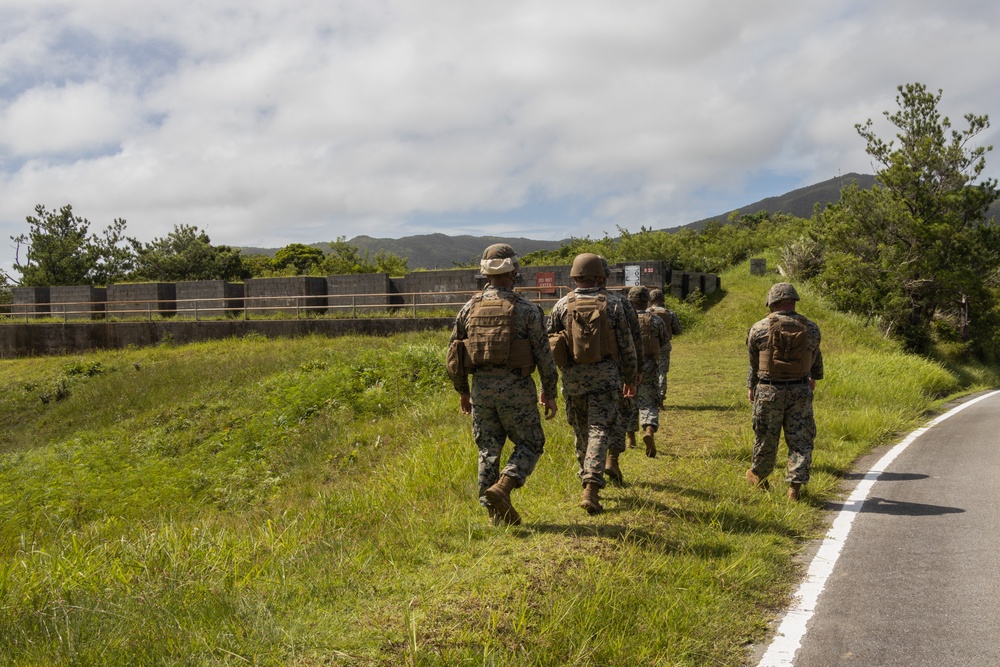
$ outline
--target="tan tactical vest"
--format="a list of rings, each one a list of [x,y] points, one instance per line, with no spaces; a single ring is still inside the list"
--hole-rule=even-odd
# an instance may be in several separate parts
[[[659,316],[664,323],[665,327],[667,341],[670,341],[674,333],[672,327],[673,325],[669,310],[659,306],[652,306],[647,309],[647,312]]]
[[[771,379],[780,380],[792,380],[805,378],[810,372],[813,361],[813,355],[809,349],[808,330],[806,323],[802,318],[772,313],[768,317],[769,326],[767,344],[759,350],[759,373]]]
[[[500,366],[512,369],[520,369],[523,375],[529,375],[534,369],[534,356],[529,339],[515,339],[513,317],[515,296],[499,295],[498,299],[484,300],[482,293],[473,297],[466,326],[468,337],[465,344],[472,367]]]
[[[607,312],[607,296],[599,293],[595,298],[580,298],[574,293],[568,296],[567,305],[568,330],[571,343],[572,358],[575,364],[595,363],[607,357],[617,359],[619,355],[617,339]]]
[[[653,314],[646,312],[638,313],[639,324],[642,335],[642,341],[644,357],[652,359],[655,363],[659,363],[659,357],[660,343],[659,338],[654,335],[652,320]]]

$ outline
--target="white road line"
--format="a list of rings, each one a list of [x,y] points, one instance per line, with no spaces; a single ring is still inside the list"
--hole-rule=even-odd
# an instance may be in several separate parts
[[[825,584],[832,572],[850,531],[853,521],[860,511],[877,479],[901,452],[924,433],[937,424],[978,402],[993,396],[1000,391],[994,391],[961,404],[934,419],[926,426],[912,432],[902,441],[888,451],[865,475],[851,494],[834,520],[809,568],[805,579],[794,596],[793,604],[778,627],[777,633],[757,667],[793,667],[795,654],[799,649]]]

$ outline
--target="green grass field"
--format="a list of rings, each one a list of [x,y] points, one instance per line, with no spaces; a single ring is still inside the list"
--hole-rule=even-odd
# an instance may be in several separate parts
[[[795,556],[825,531],[824,503],[839,496],[838,481],[858,456],[919,424],[929,411],[954,395],[999,384],[988,368],[951,369],[910,355],[804,292],[800,310],[822,325],[827,378],[818,384],[815,404],[819,429],[812,479],[803,503],[789,504],[779,483],[771,493],[755,492],[743,479],[751,447],[744,339],[747,328],[764,314],[763,297],[775,276],[748,278],[745,268],[722,275],[724,291],[701,308],[681,306],[686,332],[675,340],[666,409],[655,460],[629,449],[621,459],[627,485],[604,492],[606,513],[592,517],[576,506],[579,495],[571,433],[563,414],[545,425],[549,443],[535,473],[513,499],[525,522],[517,528],[493,528],[476,500],[476,448],[442,368],[448,332],[379,338],[269,340],[262,338],[0,362],[0,663],[10,665],[742,665],[767,634],[802,572]]]

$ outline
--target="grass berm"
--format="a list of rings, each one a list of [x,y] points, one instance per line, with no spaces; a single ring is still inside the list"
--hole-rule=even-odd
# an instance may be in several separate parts
[[[571,432],[562,413],[545,426],[549,443],[535,473],[513,497],[524,524],[503,529],[491,526],[476,499],[476,454],[470,427],[442,370],[448,331],[381,338],[245,339],[0,362],[0,663],[7,665],[710,665],[745,665],[753,642],[764,641],[803,571],[795,556],[825,531],[824,504],[842,493],[838,483],[857,457],[921,423],[929,412],[956,395],[998,385],[993,370],[976,366],[952,367],[907,354],[857,320],[833,311],[803,287],[800,310],[822,326],[826,376],[815,393],[818,435],[812,478],[801,503],[789,503],[781,483],[768,493],[751,490],[744,477],[751,450],[744,341],[747,328],[764,314],[763,298],[776,276],[748,277],[745,267],[722,274],[725,291],[702,304],[679,304],[686,332],[675,339],[667,400],[654,460],[631,448],[620,459],[627,484],[604,491],[605,514],[590,516],[580,510]]]

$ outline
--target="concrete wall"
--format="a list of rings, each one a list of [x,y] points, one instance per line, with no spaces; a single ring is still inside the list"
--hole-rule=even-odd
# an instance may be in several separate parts
[[[50,313],[50,287],[13,287],[11,313],[23,317],[40,316],[47,317]]]
[[[458,310],[480,286],[482,281],[477,283],[478,270],[472,269],[421,271],[411,273],[406,276],[406,289],[402,299],[406,306],[413,304],[413,294],[417,292],[416,311],[424,311],[439,308],[451,308]]]
[[[327,279],[322,277],[304,276],[294,276],[275,278],[252,278],[245,282],[246,307],[250,315],[263,316],[280,313],[293,314],[317,314],[325,311],[327,304]]]
[[[184,343],[244,336],[253,332],[273,338],[317,334],[333,336],[351,334],[378,335],[390,335],[402,332],[449,329],[453,323],[453,317],[434,318],[323,319],[277,320],[251,320],[173,321],[169,320],[95,323],[91,322],[16,324],[0,325],[0,358],[11,358],[37,355],[78,353],[91,350],[153,345],[168,340],[178,343]]]
[[[137,315],[156,315],[167,316],[174,315],[176,310],[176,287],[175,283],[153,282],[155,283],[112,284],[107,287],[107,314],[122,317]]]
[[[371,274],[333,275],[326,278],[327,284],[328,306],[329,312],[340,314],[354,314],[360,306],[363,311],[385,312],[391,304],[391,285],[389,276],[385,273]]]
[[[241,313],[244,305],[244,283],[232,283],[222,280],[208,280],[206,281],[184,281],[176,283],[176,310],[178,314],[187,317],[216,317],[224,315],[235,315]]]
[[[106,308],[107,296],[107,288],[88,286],[53,286],[49,288],[50,310],[54,316],[61,317],[66,320],[80,320],[99,319],[104,317]]]
[[[107,288],[108,314],[112,318],[150,312],[163,315],[178,312],[186,317],[225,313],[234,315],[246,307],[246,317],[264,317],[280,313],[311,316],[329,312],[361,316],[400,309],[414,314],[443,309],[456,310],[487,283],[477,269],[414,271],[404,277],[390,277],[384,273],[320,277],[306,276],[248,279],[244,285],[217,281],[112,285]],[[716,275],[672,271],[660,261],[639,261],[611,265],[608,286],[613,292],[626,293],[626,267],[637,267],[629,277],[648,287],[661,287],[680,300],[696,289],[710,295],[721,287]],[[547,309],[573,288],[569,265],[544,267],[522,267],[516,287]],[[49,315],[50,288],[14,288],[13,314],[40,317]],[[73,287],[61,290],[91,290],[76,297],[61,299],[73,302],[99,301],[96,290],[103,288]],[[156,309],[156,300],[165,301]]]

